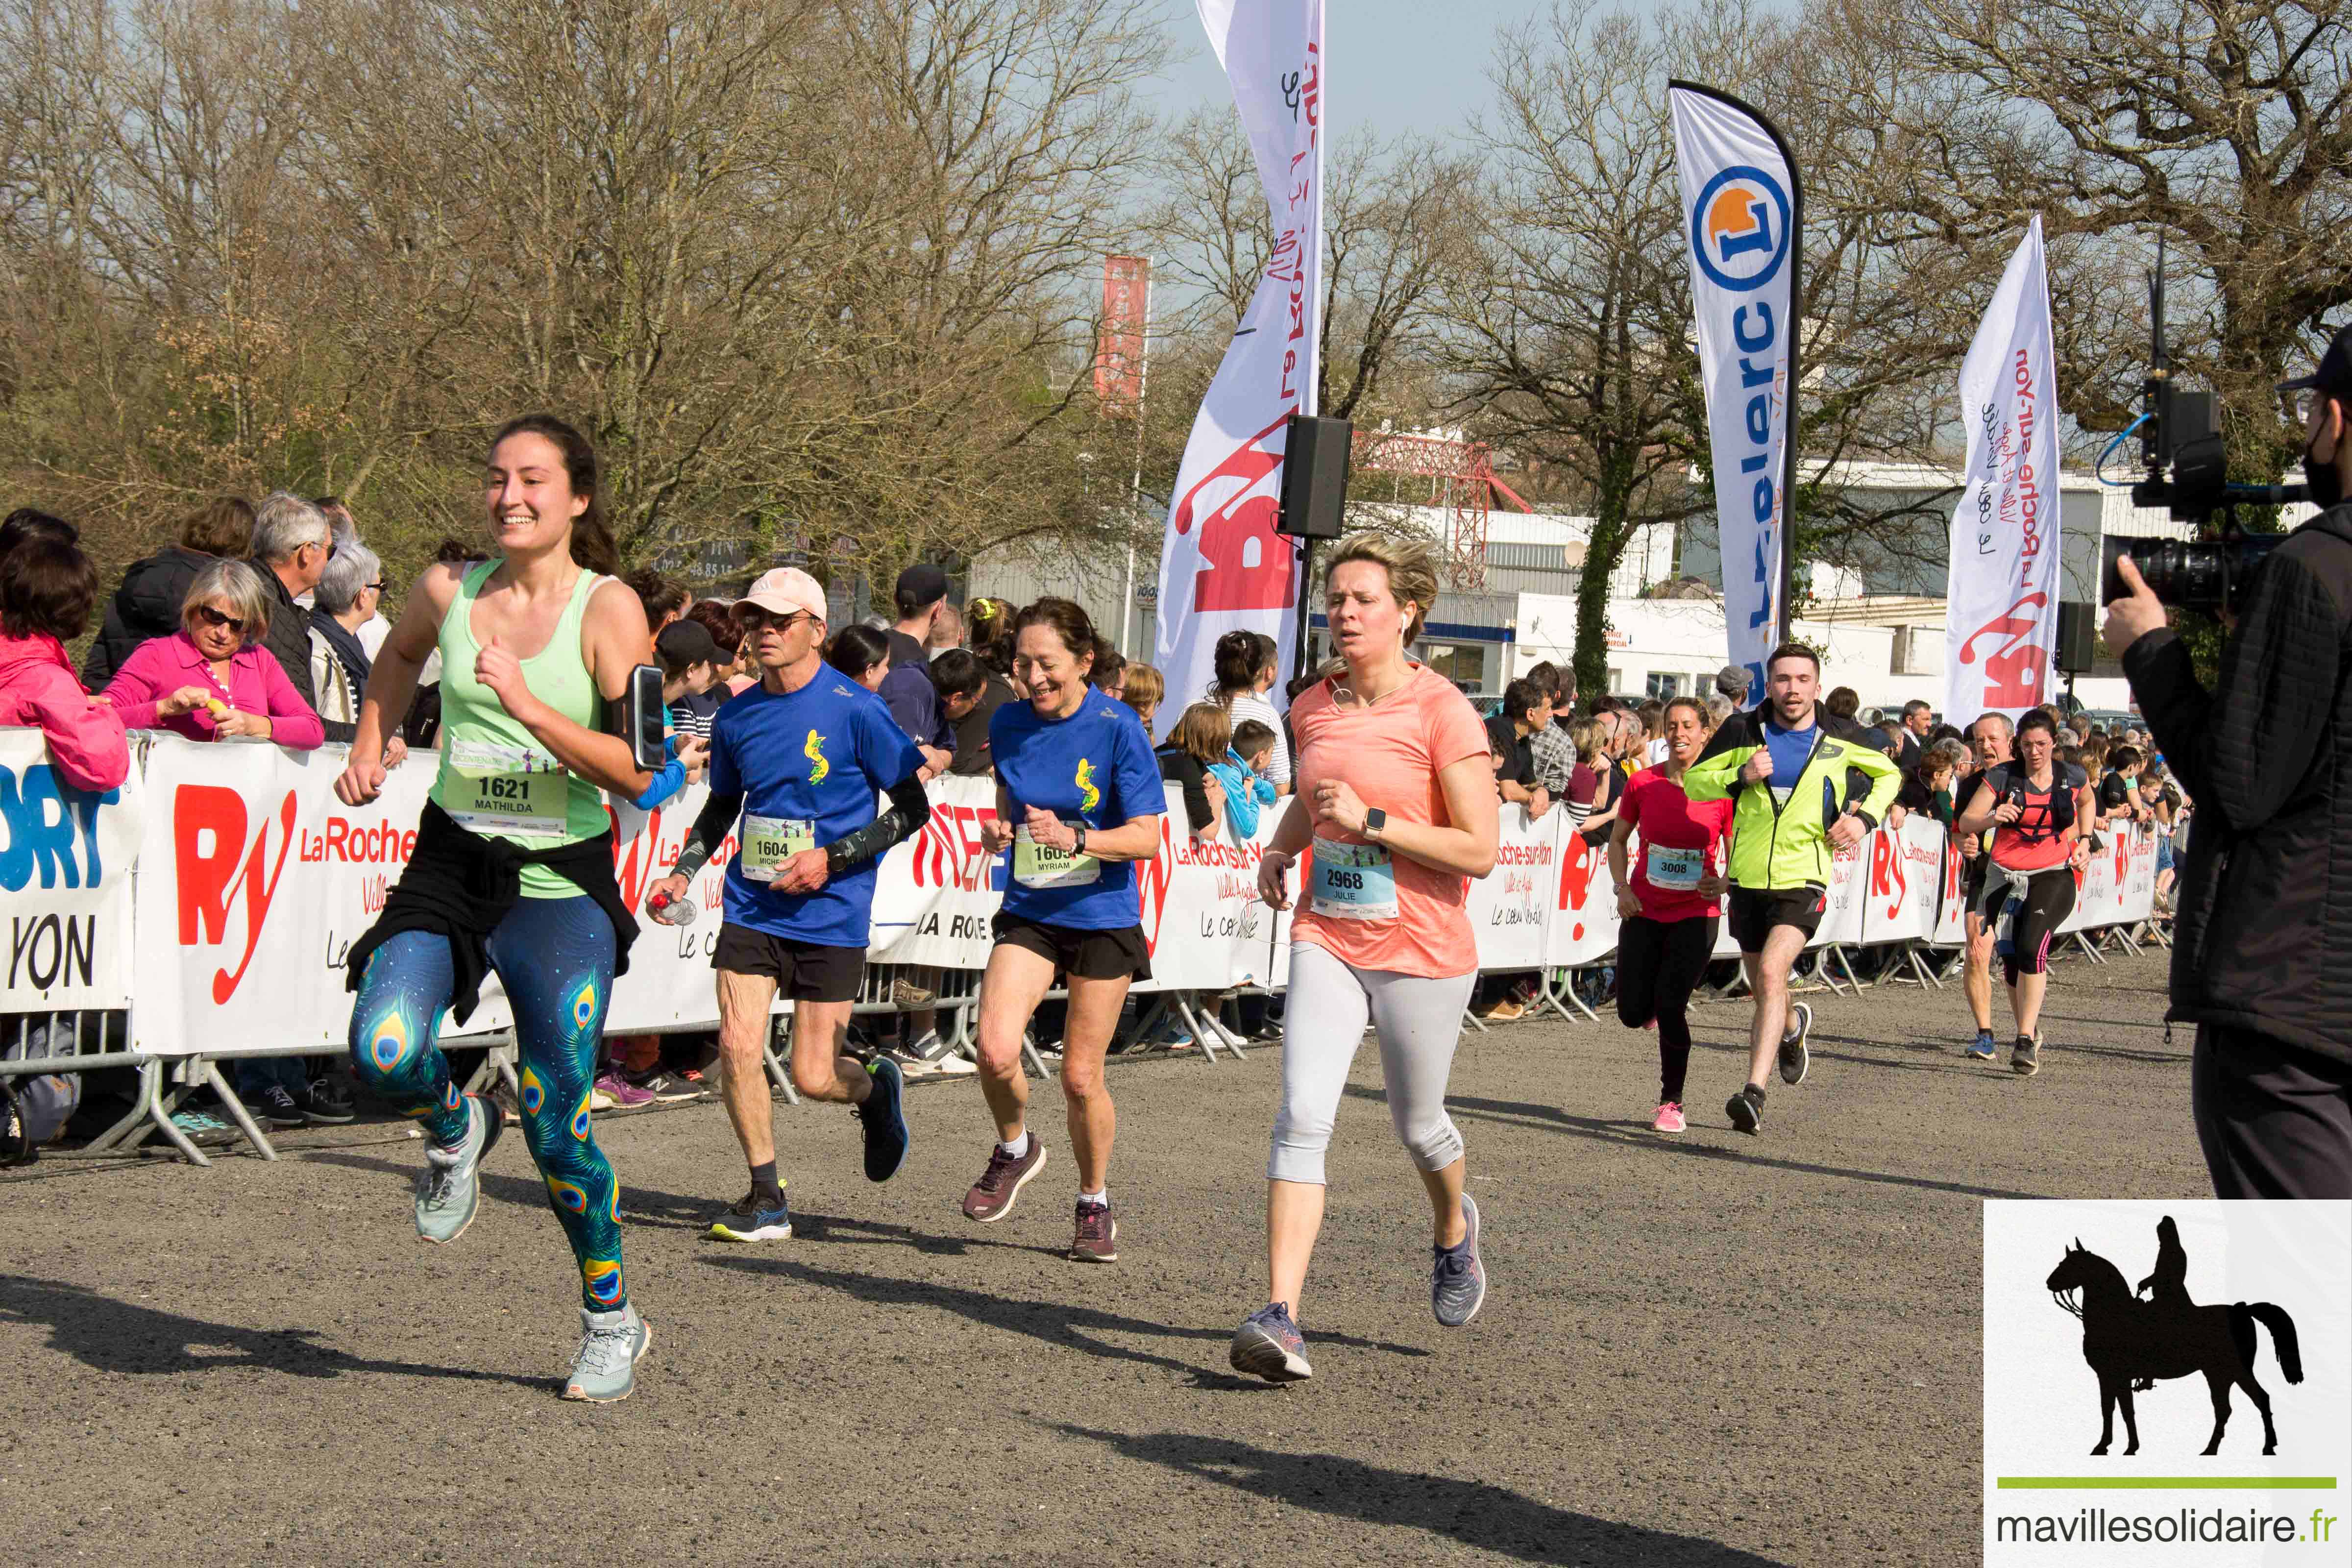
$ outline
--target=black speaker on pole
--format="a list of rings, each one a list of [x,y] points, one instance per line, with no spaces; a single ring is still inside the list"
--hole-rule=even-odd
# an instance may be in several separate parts
[[[1347,419],[1293,415],[1288,422],[1276,531],[1285,535],[1312,540],[1339,538],[1344,531],[1344,506],[1351,453],[1352,426]]]
[[[2070,676],[2088,672],[2093,668],[2095,658],[2095,606],[2091,603],[2062,601],[2059,606],[2056,664],[2060,671]]]

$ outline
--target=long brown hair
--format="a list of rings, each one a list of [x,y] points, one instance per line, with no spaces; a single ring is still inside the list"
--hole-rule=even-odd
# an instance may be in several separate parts
[[[548,440],[560,451],[572,494],[588,496],[588,507],[572,521],[570,553],[576,565],[604,575],[619,575],[622,563],[603,508],[598,465],[592,445],[573,426],[550,414],[531,414],[511,420],[493,436],[490,450],[513,435],[531,432]]]

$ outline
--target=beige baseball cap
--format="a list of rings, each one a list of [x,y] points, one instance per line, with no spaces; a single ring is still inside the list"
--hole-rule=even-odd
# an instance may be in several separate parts
[[[750,603],[780,616],[799,612],[807,612],[821,625],[827,620],[826,596],[824,587],[804,570],[782,566],[765,573],[754,582],[740,603]]]

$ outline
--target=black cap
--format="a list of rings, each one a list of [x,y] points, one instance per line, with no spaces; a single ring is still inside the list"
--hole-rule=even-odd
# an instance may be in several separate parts
[[[721,661],[720,651],[710,631],[699,621],[682,619],[664,627],[656,639],[656,652],[666,664],[674,664],[681,669],[693,664]]]
[[[2352,398],[2352,325],[2347,325],[2336,332],[2313,374],[2279,384],[2281,391],[2319,390],[2332,396]]]
[[[907,568],[898,576],[894,586],[894,600],[903,614],[919,610],[946,597],[949,590],[948,576],[939,566],[926,563],[919,563]]]

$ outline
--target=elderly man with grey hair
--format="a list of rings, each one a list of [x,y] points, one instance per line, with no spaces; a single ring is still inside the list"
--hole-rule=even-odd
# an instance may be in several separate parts
[[[251,538],[252,563],[274,596],[265,643],[305,703],[316,710],[317,698],[311,677],[308,616],[297,598],[314,590],[331,557],[331,531],[328,517],[313,503],[289,491],[271,492],[257,507]],[[326,723],[326,740],[349,742],[356,732],[353,723]]]
[[[1727,664],[1720,668],[1714,679],[1715,691],[1731,701],[1735,709],[1746,706],[1752,681],[1750,673],[1745,667]]]
[[[373,612],[374,599],[380,589],[381,562],[372,550],[353,540],[330,558],[317,584],[308,624],[310,671],[318,710],[322,721],[355,723],[373,659],[357,633]]]

